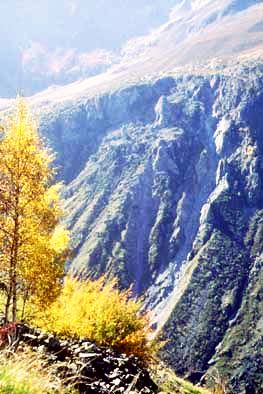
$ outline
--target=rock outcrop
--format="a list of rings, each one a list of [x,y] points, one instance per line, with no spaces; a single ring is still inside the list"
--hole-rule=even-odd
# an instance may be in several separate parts
[[[19,342],[19,351],[23,350],[25,345],[30,347],[38,356],[46,367],[52,366],[51,370],[55,377],[66,383],[71,387],[77,389],[79,393],[94,394],[102,394],[115,393],[117,394],[128,393],[152,394],[157,393],[158,387],[150,377],[149,373],[140,363],[137,358],[118,353],[108,348],[99,347],[87,340],[60,340],[51,334],[47,334],[25,325],[17,326]]]

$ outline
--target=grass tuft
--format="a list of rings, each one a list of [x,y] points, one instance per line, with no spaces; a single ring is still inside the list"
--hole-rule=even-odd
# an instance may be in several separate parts
[[[10,354],[3,351],[0,355],[0,394],[53,394],[58,393],[65,394],[74,393],[74,390],[69,388],[64,388],[60,380],[56,378],[52,372],[52,368],[44,368],[43,362],[39,358],[39,357],[28,350],[21,353]]]

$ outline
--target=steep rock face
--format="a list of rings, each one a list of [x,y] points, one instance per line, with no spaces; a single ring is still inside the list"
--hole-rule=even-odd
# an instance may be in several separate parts
[[[210,361],[209,376],[214,375],[219,371],[224,371],[227,377],[230,381],[233,392],[244,392],[253,393],[262,390],[263,372],[262,373],[263,358],[263,340],[262,329],[263,293],[262,247],[262,209],[257,209],[250,219],[247,233],[244,242],[246,247],[249,252],[249,272],[246,277],[245,282],[246,287],[243,292],[244,296],[238,300],[240,306],[233,315],[233,319],[229,321],[227,330],[223,340],[217,347],[215,356]],[[226,299],[229,305],[231,298]]]
[[[155,120],[155,114],[154,107],[161,95],[167,95],[174,84],[173,78],[167,77],[160,80],[156,81],[149,85],[141,84],[131,86],[103,95],[97,95],[89,100],[83,97],[76,100],[68,101],[54,105],[48,103],[42,110],[41,129],[43,134],[47,137],[50,144],[57,153],[57,163],[59,170],[59,177],[68,183],[76,177],[84,167],[91,155],[97,152],[105,136],[124,124],[132,123],[145,125],[151,123]]]
[[[134,96],[134,88],[117,93],[119,109],[113,109],[115,96],[109,105],[109,98],[104,98],[116,123],[120,127],[106,129],[84,169],[77,178],[66,188],[66,210],[71,213],[68,218],[77,250],[77,255],[73,265],[76,269],[102,273],[106,270],[115,274],[120,274],[125,284],[135,283],[139,292],[152,284],[159,273],[166,271],[171,263],[169,271],[175,272],[175,256],[179,253],[178,266],[189,251],[189,232],[197,231],[199,212],[214,182],[214,176],[204,185],[199,185],[198,180],[208,161],[215,172],[214,155],[214,147],[209,147],[210,130],[213,120],[211,115],[204,116],[204,108],[198,97],[202,88],[210,101],[212,93],[210,86],[204,78],[197,78],[195,82],[169,79],[138,87]],[[197,207],[190,220],[183,212],[193,206]],[[189,91],[185,96],[183,89],[189,84]],[[128,95],[123,109],[123,98]],[[188,237],[186,235],[187,224],[189,228]],[[201,169],[196,175],[196,167]],[[152,298],[156,301],[156,293]],[[106,120],[110,119],[104,114]]]
[[[164,357],[182,374],[187,373],[192,380],[199,379],[207,369],[208,365],[215,364],[209,372],[215,372],[215,367],[223,377],[232,376],[230,387],[234,392],[250,393],[262,386],[262,328],[261,323],[262,309],[262,260],[260,239],[261,235],[262,179],[262,110],[263,100],[261,80],[247,78],[246,87],[243,80],[225,80],[217,89],[218,95],[214,103],[214,115],[219,119],[214,134],[215,147],[218,159],[215,187],[201,210],[200,225],[191,252],[188,256],[186,264],[190,277],[188,285],[163,328],[164,337],[169,338]],[[216,353],[215,360],[210,359]]]
[[[208,371],[207,376],[213,375],[214,371],[230,381],[232,392],[248,393],[251,387],[259,389],[262,379],[259,363],[262,357],[262,284],[261,225],[263,196],[262,187],[263,68],[261,63],[237,66],[217,74],[167,77],[147,83],[142,83],[87,100],[82,98],[73,106],[70,102],[51,110],[42,120],[42,129],[58,152],[57,162],[64,168],[61,176],[68,182],[65,191],[65,206],[75,254],[71,268],[84,276],[90,274],[95,276],[105,272],[110,276],[117,275],[123,287],[133,284],[134,294],[145,294],[145,306],[154,310],[153,321],[162,337],[169,340],[164,348],[163,357],[176,371],[196,382]]]

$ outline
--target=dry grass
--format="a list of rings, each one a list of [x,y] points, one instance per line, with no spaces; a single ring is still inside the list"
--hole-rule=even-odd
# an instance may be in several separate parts
[[[161,362],[153,368],[152,373],[154,379],[159,388],[159,394],[212,394],[212,392],[207,389],[200,387],[195,386],[189,382],[178,377],[175,374],[171,369],[168,368]]]
[[[46,368],[41,360],[38,356],[28,350],[20,353],[11,354],[6,351],[2,351],[0,355],[0,394],[52,394],[59,393],[64,394],[74,393],[73,388],[65,388],[62,383],[52,372],[52,367]]]

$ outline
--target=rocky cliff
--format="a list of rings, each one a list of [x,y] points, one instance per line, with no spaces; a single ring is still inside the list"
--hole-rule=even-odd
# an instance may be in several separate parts
[[[233,393],[252,393],[262,389],[262,317],[263,305],[262,282],[263,192],[262,188],[263,150],[262,140],[263,126],[263,63],[254,62],[222,68],[216,72],[173,75],[136,84],[88,99],[82,98],[73,104],[69,102],[47,111],[42,120],[42,130],[58,153],[57,163],[61,166],[61,177],[67,181],[64,194],[67,223],[71,231],[75,256],[70,268],[84,276],[91,273],[96,276],[106,272],[110,276],[117,275],[123,288],[133,284],[134,294],[145,296],[145,306],[154,311],[152,320],[157,328],[156,333],[168,341],[162,353],[163,358],[180,374],[186,375],[196,383],[205,373],[207,377],[219,374],[221,379],[229,381]]]

